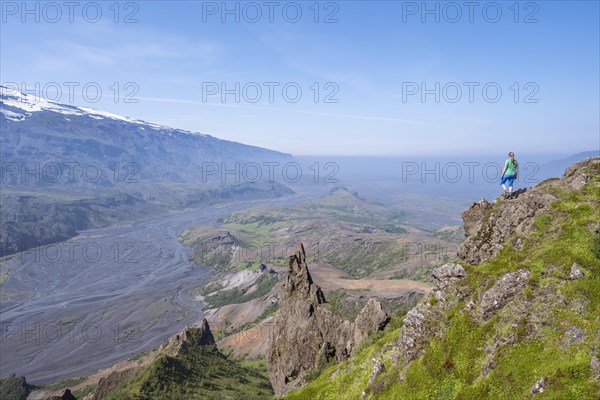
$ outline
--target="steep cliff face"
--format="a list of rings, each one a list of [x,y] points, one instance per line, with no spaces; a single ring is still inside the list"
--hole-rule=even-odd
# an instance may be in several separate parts
[[[271,331],[270,346],[267,356],[267,364],[272,385],[276,395],[280,396],[305,384],[306,373],[318,369],[331,362],[341,362],[349,358],[355,346],[372,332],[384,328],[389,318],[376,300],[371,299],[359,314],[354,324],[328,309],[323,292],[313,281],[305,261],[305,250],[301,243],[289,260],[288,276],[280,295],[280,308]]]
[[[398,327],[339,365],[329,368],[303,389],[289,393],[288,399],[434,399],[549,399],[598,400],[600,396],[600,160],[596,158],[575,164],[566,170],[562,178],[547,181],[520,194],[516,199],[498,199],[491,203],[482,200],[463,215],[467,239],[461,248],[463,261],[445,265],[433,271],[434,289],[401,320],[393,320],[390,325]]]

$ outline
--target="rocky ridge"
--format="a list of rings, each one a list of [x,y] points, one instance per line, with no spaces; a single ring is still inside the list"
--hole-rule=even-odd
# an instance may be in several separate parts
[[[555,188],[570,190],[580,190],[592,175],[586,168],[594,165],[594,158],[577,163],[566,169],[561,179],[545,181],[533,188],[520,190],[515,193],[515,199],[496,199],[493,204],[482,198],[462,214],[466,239],[460,246],[457,253],[460,258],[472,264],[477,265],[494,257],[502,247],[502,242],[512,236],[526,236],[534,230],[535,217],[546,210],[549,205],[558,198],[548,189]]]

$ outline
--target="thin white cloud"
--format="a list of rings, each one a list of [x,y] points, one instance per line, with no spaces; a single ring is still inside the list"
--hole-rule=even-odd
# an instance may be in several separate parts
[[[194,105],[245,109],[254,110],[279,111],[323,116],[328,117],[350,119],[358,119],[389,122],[404,124],[440,127],[438,125],[423,121],[410,119],[382,116],[375,116],[337,113],[326,113],[300,109],[292,109],[277,107],[258,106],[220,103],[212,103],[193,100],[165,98],[149,97],[140,97],[140,100],[156,102]],[[197,119],[191,118],[185,118],[191,121]]]
[[[29,59],[29,67],[36,66],[61,71],[64,67],[69,71],[85,71],[95,67],[100,68],[110,66],[149,64],[155,65],[159,62],[169,61],[204,66],[213,65],[221,59],[223,47],[217,41],[204,38],[182,36],[177,34],[168,34],[136,25],[124,27],[102,22],[95,24],[81,24],[53,25],[51,35],[46,31],[48,27],[42,24],[31,26],[15,26],[3,30],[3,56],[13,56],[16,60],[25,56]],[[37,38],[32,41],[26,41],[18,46],[4,46],[5,40],[14,40],[24,35]]]

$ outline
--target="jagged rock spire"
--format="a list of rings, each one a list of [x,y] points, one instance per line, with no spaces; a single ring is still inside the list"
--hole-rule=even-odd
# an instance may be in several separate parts
[[[267,355],[267,365],[270,377],[276,396],[280,396],[305,384],[305,375],[310,371],[333,360],[341,362],[349,358],[354,347],[371,332],[383,329],[388,319],[387,315],[376,300],[371,299],[360,314],[356,323],[352,323],[323,305],[325,298],[322,291],[313,281],[307,267],[304,246],[300,243],[289,258],[288,276],[280,296],[280,309],[276,317],[270,335],[270,343]]]
[[[295,252],[289,258],[289,263],[288,276],[284,288],[284,296],[285,298],[289,297],[292,293],[297,292],[304,296],[308,300],[313,302],[316,304],[321,304],[325,302],[324,296],[320,288],[314,284],[306,263],[306,255],[304,247],[302,243],[299,243],[296,247]]]

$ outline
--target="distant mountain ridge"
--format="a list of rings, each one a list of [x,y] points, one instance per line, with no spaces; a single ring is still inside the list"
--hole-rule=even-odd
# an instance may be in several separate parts
[[[3,161],[2,183],[35,186],[63,185],[93,187],[110,187],[122,184],[166,182],[173,183],[196,183],[217,182],[234,184],[256,179],[254,171],[245,178],[243,169],[246,163],[287,162],[293,160],[291,155],[267,149],[219,139],[209,135],[171,128],[98,110],[61,104],[28,95],[0,86],[0,155]],[[232,171],[236,173],[224,174],[225,170]]]
[[[282,165],[293,160],[290,155],[262,148],[219,139],[208,135],[171,128],[98,110],[61,104],[0,87],[0,148],[2,192],[0,196],[0,257],[38,246],[75,237],[78,230],[102,227],[118,222],[131,221],[185,209],[226,202],[277,197],[293,194],[292,190],[278,182],[268,181],[270,177],[263,165],[268,162]],[[262,176],[256,177],[256,165]],[[255,166],[245,172],[245,166]]]

